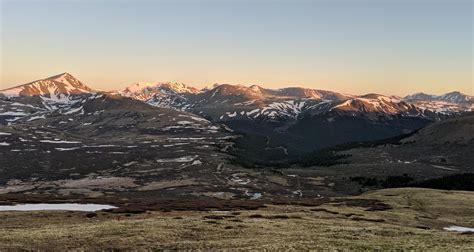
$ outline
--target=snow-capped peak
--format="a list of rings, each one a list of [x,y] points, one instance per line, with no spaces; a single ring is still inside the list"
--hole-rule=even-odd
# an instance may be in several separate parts
[[[182,83],[174,82],[160,82],[156,83],[152,82],[136,82],[121,90],[117,91],[117,93],[123,96],[131,97],[136,99],[143,100],[147,100],[152,97],[156,95],[160,95],[171,94],[175,95],[192,93],[191,94],[200,92],[196,88],[190,87]]]
[[[92,93],[94,89],[92,89],[68,73],[63,73],[56,75],[50,77],[14,87],[2,90],[0,90],[0,93],[4,95],[9,97],[26,96],[34,96],[49,97],[51,100],[53,96],[59,97],[60,96],[68,96],[72,94]]]
[[[453,92],[447,93],[442,95],[438,97],[438,100],[455,103],[463,103],[468,102],[473,100],[473,96],[469,96],[457,91],[455,91]]]
[[[162,87],[167,88],[179,94],[186,93],[196,93],[199,91],[196,88],[188,86],[183,83],[175,82],[167,82],[161,84]]]
[[[74,76],[73,76],[69,73],[67,72],[65,72],[63,73],[46,78],[43,80],[52,80],[62,82],[66,81],[68,79],[75,79]]]

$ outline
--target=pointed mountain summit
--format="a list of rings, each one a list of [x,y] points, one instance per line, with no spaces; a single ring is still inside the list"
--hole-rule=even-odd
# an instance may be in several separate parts
[[[25,117],[32,116],[30,119],[32,120],[44,118],[45,114],[60,108],[65,108],[81,101],[86,97],[96,93],[93,89],[89,87],[68,73],[64,73],[38,80],[21,85],[6,89],[0,91],[0,111],[4,111],[0,115],[0,124],[13,123]]]
[[[83,83],[70,74],[65,72],[61,74],[56,75],[43,79],[6,89],[0,90],[0,94],[2,94],[8,97],[29,96],[39,96],[48,98],[52,100],[58,99],[59,100],[71,95],[75,95],[87,93],[92,93],[94,90]]]
[[[438,99],[443,101],[455,103],[464,103],[474,101],[474,97],[462,93],[458,91],[454,91],[452,92],[451,92],[441,95]]]

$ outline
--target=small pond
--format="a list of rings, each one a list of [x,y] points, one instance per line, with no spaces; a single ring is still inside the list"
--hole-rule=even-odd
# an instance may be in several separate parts
[[[447,227],[444,227],[443,229],[448,231],[463,232],[474,232],[474,228],[458,226],[451,226]]]
[[[89,204],[67,203],[35,203],[33,204],[28,204],[6,205],[0,205],[0,211],[40,211],[51,210],[74,211],[81,211],[92,212],[102,210],[118,208],[110,205],[96,204]]]

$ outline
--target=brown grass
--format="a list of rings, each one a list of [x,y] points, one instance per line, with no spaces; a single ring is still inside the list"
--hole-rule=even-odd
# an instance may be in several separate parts
[[[474,193],[470,192],[420,189],[390,189],[365,194],[357,197],[345,198],[336,201],[319,206],[316,212],[313,207],[290,205],[274,205],[257,210],[242,211],[237,215],[199,211],[187,211],[155,212],[131,215],[127,217],[123,214],[101,213],[87,218],[85,213],[71,212],[41,212],[19,213],[8,212],[0,213],[0,249],[45,249],[49,250],[80,249],[151,249],[155,248],[190,249],[286,249],[381,249],[470,250],[474,249],[474,236],[443,231],[442,227],[452,224],[464,226],[473,226],[474,207]],[[370,206],[366,201],[363,206],[352,204],[356,200],[371,200],[375,203],[382,202],[393,207],[379,210],[366,211]],[[348,204],[343,204],[344,199],[353,202]]]

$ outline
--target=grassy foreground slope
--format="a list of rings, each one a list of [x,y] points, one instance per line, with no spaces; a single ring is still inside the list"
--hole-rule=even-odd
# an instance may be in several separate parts
[[[32,212],[28,213],[8,212],[0,213],[0,249],[95,249],[168,248],[173,249],[238,248],[249,249],[254,248],[285,249],[335,248],[358,249],[407,249],[474,250],[474,234],[466,234],[454,233],[442,230],[444,226],[454,225],[474,227],[474,192],[405,188],[398,188],[370,192],[356,197],[336,198],[327,203],[317,206],[271,205],[258,210],[221,212],[188,211],[152,212],[127,216],[117,214],[102,212],[93,217],[77,212]]]

